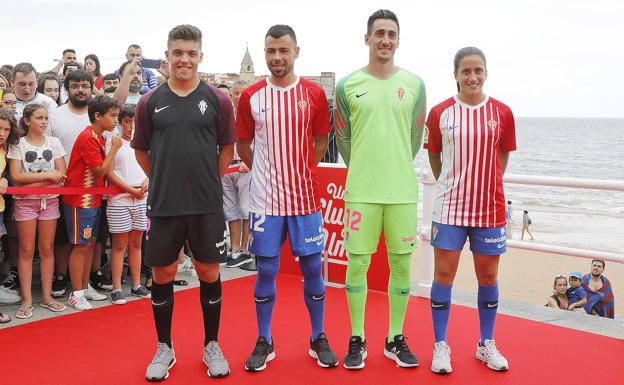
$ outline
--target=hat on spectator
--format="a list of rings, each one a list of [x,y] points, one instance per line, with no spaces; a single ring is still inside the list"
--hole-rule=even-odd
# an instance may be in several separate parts
[[[578,272],[571,272],[569,275],[570,278],[574,277],[580,280],[581,278],[582,280],[582,273],[577,271]]]

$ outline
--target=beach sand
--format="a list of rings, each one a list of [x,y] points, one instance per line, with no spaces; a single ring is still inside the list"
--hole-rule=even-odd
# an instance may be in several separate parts
[[[501,298],[527,303],[542,305],[553,292],[552,288],[554,279],[557,274],[563,274],[567,276],[573,271],[579,271],[585,274],[590,272],[591,260],[582,258],[518,249],[508,248],[507,253],[502,256],[499,268],[499,285]],[[457,274],[453,288],[459,292],[470,293],[477,293],[477,284],[471,252],[466,248],[462,253]],[[617,318],[621,318],[624,313],[624,265],[612,262],[606,262],[604,274],[611,282],[615,299],[615,310]],[[417,248],[414,254],[412,273],[412,281],[418,281],[420,269],[420,252]]]

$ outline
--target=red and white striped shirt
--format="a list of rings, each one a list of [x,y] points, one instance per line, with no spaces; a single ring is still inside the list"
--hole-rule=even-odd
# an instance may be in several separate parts
[[[433,221],[444,224],[475,227],[499,227],[505,225],[505,202],[501,169],[498,154],[516,150],[515,127],[514,117],[510,108],[497,100],[487,97],[479,105],[471,106],[462,102],[455,96],[431,108],[427,121],[424,147],[430,152],[441,153],[442,168],[437,183],[438,187],[433,210]]]
[[[241,95],[237,112],[237,132],[239,138],[254,140],[252,175],[250,186],[250,212],[261,214],[279,216],[305,215],[320,211],[320,192],[313,147],[313,137],[324,136],[330,132],[329,110],[325,93],[319,85],[303,78],[299,78],[290,86],[283,88],[273,85],[268,78],[256,83],[245,90]]]

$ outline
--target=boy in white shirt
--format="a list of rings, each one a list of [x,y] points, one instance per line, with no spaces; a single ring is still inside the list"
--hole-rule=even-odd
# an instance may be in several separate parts
[[[134,150],[129,146],[134,130],[134,123],[135,105],[125,104],[119,114],[119,120],[121,124],[121,131],[122,145],[116,155],[113,170],[107,174],[107,180],[123,192],[119,194],[108,196],[107,212],[109,228],[112,238],[111,274],[113,283],[113,290],[111,294],[111,300],[113,304],[122,304],[126,303],[121,287],[121,280],[124,255],[127,249],[132,283],[131,294],[143,298],[150,298],[150,292],[140,284],[141,247],[143,232],[147,230],[148,221],[146,214],[148,179],[136,160]],[[107,151],[110,147],[110,140],[107,140]]]

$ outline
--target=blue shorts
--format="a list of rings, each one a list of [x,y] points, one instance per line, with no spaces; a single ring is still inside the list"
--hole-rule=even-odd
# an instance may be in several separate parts
[[[323,252],[325,244],[322,217],[320,212],[306,215],[292,216],[274,216],[258,214],[250,212],[249,217],[250,235],[248,243],[248,247],[250,252],[256,255],[266,257],[272,257],[279,256],[281,248],[288,232],[288,235],[292,250],[294,256],[305,256]]]
[[[70,244],[86,244],[95,240],[99,229],[100,217],[101,208],[81,208],[65,205],[64,210],[66,227]]]
[[[498,255],[506,252],[506,226],[493,228],[475,227],[459,226],[443,224],[432,222],[431,239],[431,245],[444,250],[457,251],[461,251],[465,244],[467,238],[469,238],[471,251],[484,255]]]

